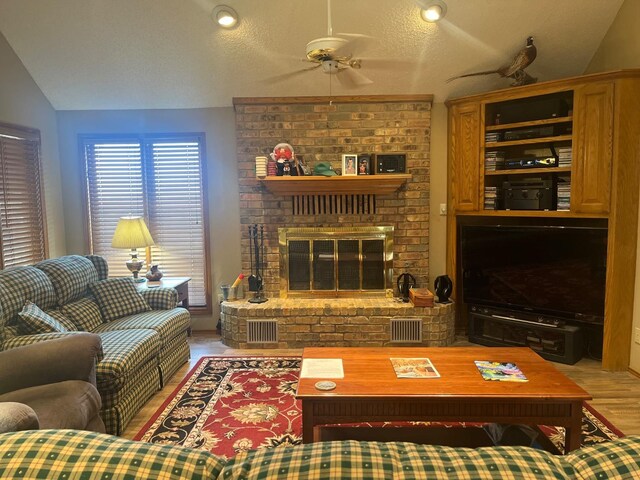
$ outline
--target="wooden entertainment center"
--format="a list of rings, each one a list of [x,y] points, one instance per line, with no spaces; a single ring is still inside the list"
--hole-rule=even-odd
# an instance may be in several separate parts
[[[465,306],[461,304],[461,282],[456,280],[458,273],[458,225],[472,217],[478,222],[494,222],[500,218],[507,222],[548,222],[555,225],[577,221],[606,223],[608,229],[606,285],[602,362],[603,368],[616,371],[628,369],[629,362],[638,233],[638,207],[640,188],[640,70],[623,70],[540,83],[446,101],[449,111],[447,258],[447,272],[454,281],[459,307],[458,330],[465,329]],[[507,188],[531,177],[542,178],[553,193],[553,207],[545,210],[536,208],[526,209],[507,209],[514,194]],[[501,189],[510,197],[508,202],[500,198]],[[543,163],[554,158],[556,164],[548,166]],[[527,205],[532,201],[525,194],[522,201]],[[513,165],[522,158],[522,166]],[[541,163],[531,169],[531,163]],[[564,200],[556,201],[556,195]],[[570,202],[567,193],[570,187]]]

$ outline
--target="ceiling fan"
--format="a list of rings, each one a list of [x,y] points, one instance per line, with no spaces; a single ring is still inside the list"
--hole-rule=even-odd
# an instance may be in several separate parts
[[[352,88],[374,83],[370,79],[358,71],[361,67],[361,59],[352,57],[357,45],[370,37],[364,35],[341,33],[334,37],[332,28],[331,13],[331,0],[327,0],[328,22],[327,36],[312,40],[306,44],[306,57],[304,61],[313,63],[313,66],[302,69],[272,78],[271,81],[289,78],[294,75],[321,68],[323,72],[336,77],[340,83],[346,87]]]

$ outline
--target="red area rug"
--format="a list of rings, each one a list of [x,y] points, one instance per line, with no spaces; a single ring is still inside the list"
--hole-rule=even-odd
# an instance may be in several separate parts
[[[301,414],[299,402],[294,398],[301,361],[299,357],[203,357],[137,435],[134,439],[155,443],[181,445],[187,447],[207,450],[219,456],[230,457],[241,451],[262,448],[268,448],[301,443]],[[588,445],[618,438],[624,435],[589,405],[583,406],[582,445]],[[562,428],[543,426],[542,430],[559,450],[563,450],[564,432]],[[481,424],[445,424],[434,422],[406,422],[411,426],[481,427]],[[390,427],[398,425],[384,424]]]

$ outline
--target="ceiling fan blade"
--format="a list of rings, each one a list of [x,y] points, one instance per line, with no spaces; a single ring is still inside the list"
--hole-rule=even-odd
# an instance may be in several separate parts
[[[366,49],[367,45],[373,41],[374,37],[362,34],[340,33],[336,36],[346,39],[347,43],[336,49],[333,56],[342,56],[346,57],[353,56],[355,52],[360,52]]]
[[[266,78],[266,79],[261,80],[267,83],[276,83],[304,73],[312,70],[316,69],[322,65],[320,64],[316,64],[312,66],[279,75]]]
[[[355,40],[358,39],[365,41],[370,40],[375,40],[375,37],[370,36],[365,34],[353,33],[338,33],[337,36]]]
[[[347,67],[340,70],[336,75],[337,78],[341,84],[347,88],[355,88],[363,86],[372,84],[373,81],[361,73],[357,71],[350,67]]]
[[[359,57],[357,59],[364,68],[371,69],[387,69],[391,70],[414,69],[419,66],[418,62],[414,61],[391,58],[381,58]]]

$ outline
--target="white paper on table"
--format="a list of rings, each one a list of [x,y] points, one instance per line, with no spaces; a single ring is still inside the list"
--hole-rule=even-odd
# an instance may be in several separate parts
[[[300,377],[303,378],[344,378],[344,374],[342,362],[342,359],[308,359],[303,359]]]

